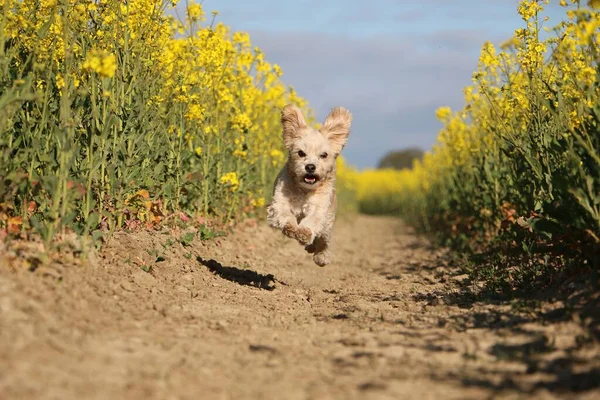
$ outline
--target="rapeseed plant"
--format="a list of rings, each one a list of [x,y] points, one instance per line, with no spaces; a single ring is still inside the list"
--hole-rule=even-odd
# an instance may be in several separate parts
[[[279,66],[269,63],[244,32],[231,33],[227,26],[214,20],[205,23],[205,11],[200,3],[187,2],[184,21],[170,17],[166,11],[176,6],[176,2],[161,0],[140,0],[135,2],[78,0],[1,0],[0,5],[0,228],[6,232],[37,230],[49,244],[56,232],[67,230],[99,236],[103,231],[121,228],[137,216],[150,226],[162,220],[145,214],[165,215],[182,213],[227,223],[263,206],[274,177],[284,160],[279,114],[285,104],[294,103],[312,115],[306,101],[281,81],[282,72]],[[137,198],[143,198],[143,206],[133,206]]]
[[[495,265],[493,274],[486,269],[489,264],[479,262],[472,272],[492,284],[513,286],[535,281],[542,270],[562,271],[565,265],[592,265],[596,270],[600,262],[600,134],[598,125],[600,120],[600,15],[596,1],[589,1],[589,9],[577,0],[560,1],[565,10],[563,20],[552,29],[543,28],[549,19],[541,17],[547,1],[522,0],[516,8],[525,25],[497,49],[490,43],[484,43],[472,85],[464,89],[464,107],[456,112],[444,107],[437,110],[437,117],[443,124],[436,145],[409,171],[373,170],[354,172],[361,209],[370,212],[397,212],[422,229],[438,234],[444,242],[471,253],[501,254],[504,248],[510,254],[520,254],[528,260],[515,270],[514,264]],[[555,33],[543,39],[542,29]],[[550,268],[549,255],[556,268]]]

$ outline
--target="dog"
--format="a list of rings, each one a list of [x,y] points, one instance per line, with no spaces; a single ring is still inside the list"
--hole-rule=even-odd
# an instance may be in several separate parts
[[[332,230],[335,218],[337,204],[335,184],[336,176],[336,160],[348,140],[353,115],[343,107],[333,108],[318,131],[308,126],[300,109],[291,103],[282,109],[281,116],[283,143],[288,152],[288,160],[275,180],[272,199],[267,208],[267,222],[270,227],[281,231],[285,236],[297,240],[313,257],[314,263],[322,267],[330,263],[332,255],[331,248]]]

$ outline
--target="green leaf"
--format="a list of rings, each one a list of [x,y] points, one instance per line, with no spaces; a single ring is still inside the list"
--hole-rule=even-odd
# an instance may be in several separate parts
[[[93,231],[91,236],[94,243],[99,243],[102,239],[103,241],[103,232],[99,230],[94,230],[96,231]]]
[[[100,217],[99,213],[95,212],[93,212],[88,216],[88,220],[86,222],[87,227],[88,225],[88,229],[95,229],[98,225],[99,219],[100,221]]]
[[[563,232],[562,226],[557,221],[546,218],[534,218],[528,221],[528,225],[532,228],[533,232],[541,235],[549,239],[552,239],[553,235]]]
[[[78,212],[76,211],[68,211],[61,219],[61,224],[64,225],[71,225],[73,221],[74,221],[78,214]]]
[[[153,172],[155,176],[160,176],[162,173],[164,169],[164,163],[160,162],[154,167]]]
[[[190,246],[195,237],[195,233],[193,232],[189,232],[181,236],[180,241],[181,244],[185,246]]]

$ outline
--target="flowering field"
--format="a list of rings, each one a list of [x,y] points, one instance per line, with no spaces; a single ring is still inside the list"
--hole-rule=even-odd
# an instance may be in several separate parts
[[[524,0],[517,6],[524,25],[498,50],[490,43],[484,44],[472,85],[464,89],[465,105],[461,110],[439,109],[436,115],[444,124],[435,147],[410,171],[365,171],[357,181],[361,208],[371,212],[398,212],[413,224],[426,231],[435,232],[444,242],[473,255],[471,269],[473,275],[484,279],[495,288],[546,284],[576,267],[598,269],[600,258],[600,52],[600,14],[595,8],[599,2],[591,1],[588,7],[577,0],[559,2],[565,11],[564,20],[558,24],[543,17],[543,6],[549,2]]]
[[[2,236],[36,232],[48,243],[60,232],[74,232],[96,238],[114,229],[182,222],[226,224],[259,211],[268,199],[273,179],[284,160],[279,114],[286,103],[298,104],[314,120],[306,102],[281,81],[281,68],[267,62],[245,33],[234,33],[195,3],[178,4],[177,12],[185,11],[183,18],[172,18],[176,5],[170,1],[146,0],[131,2],[79,0],[0,0],[0,232]],[[340,211],[398,214],[420,229],[438,235],[443,242],[472,255],[471,272],[497,287],[512,287],[532,283],[574,265],[597,266],[600,242],[599,62],[600,18],[596,2],[560,1],[565,11],[563,22],[557,23],[543,18],[544,1],[523,0],[517,8],[524,25],[498,50],[490,43],[484,44],[472,85],[464,89],[465,105],[461,110],[438,109],[437,116],[443,124],[436,146],[409,170],[370,170],[358,172],[339,159]]]
[[[274,176],[284,159],[279,118],[281,108],[288,103],[295,103],[312,115],[304,100],[280,80],[282,73],[279,66],[266,62],[263,53],[251,44],[247,33],[230,33],[227,26],[215,22],[216,11],[207,17],[201,5],[193,3],[175,5],[172,1],[150,0],[130,1],[0,0],[0,230],[4,235],[37,231],[48,244],[57,232],[69,231],[101,237],[101,231],[161,223],[166,220],[230,222],[263,206]],[[181,18],[168,17],[182,11],[187,13]]]

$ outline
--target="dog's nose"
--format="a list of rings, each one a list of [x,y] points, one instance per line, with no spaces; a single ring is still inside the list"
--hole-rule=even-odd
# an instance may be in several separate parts
[[[315,171],[316,167],[314,164],[308,164],[305,166],[305,170],[309,173],[313,173]]]

